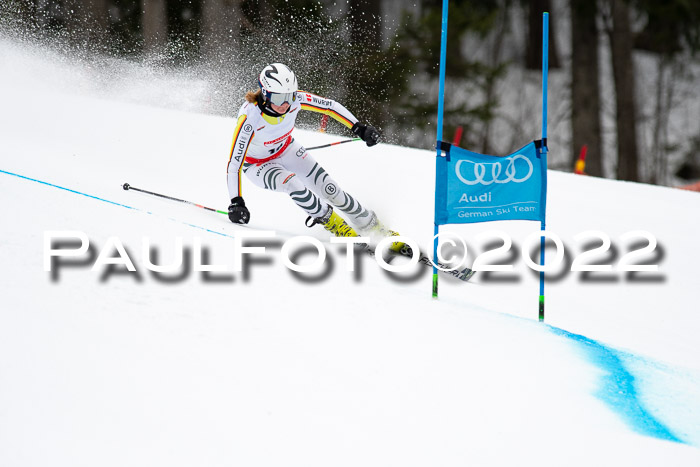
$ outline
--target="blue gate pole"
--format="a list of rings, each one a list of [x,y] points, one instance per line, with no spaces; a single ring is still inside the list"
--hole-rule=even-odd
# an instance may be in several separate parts
[[[547,113],[548,61],[549,12],[543,12],[543,33],[542,66],[542,89],[543,95],[542,118],[542,144],[541,149],[542,153],[540,158],[541,162],[546,161],[546,156],[548,151],[547,144]],[[539,319],[540,322],[544,321],[544,292],[545,272],[540,270]],[[540,238],[540,264],[543,268],[545,264],[545,239],[542,235]],[[541,232],[545,231],[546,227],[545,215],[546,216],[546,204],[540,207],[545,210],[545,212],[542,217],[541,226]],[[546,178],[546,163],[544,163],[543,174]],[[546,197],[546,185],[543,189]]]
[[[448,13],[449,0],[443,0],[442,11],[441,44],[440,59],[439,82],[438,112],[437,119],[437,129],[436,158],[442,157],[442,152],[440,148],[440,143],[443,137],[444,90],[445,84],[446,51],[447,41]],[[437,222],[437,208],[436,206],[434,222],[434,234],[433,257],[434,263],[437,261],[439,226]],[[433,264],[432,297],[438,298],[438,272],[435,264]],[[439,179],[439,173],[436,160],[436,171],[435,190],[437,195],[438,184],[445,182]]]

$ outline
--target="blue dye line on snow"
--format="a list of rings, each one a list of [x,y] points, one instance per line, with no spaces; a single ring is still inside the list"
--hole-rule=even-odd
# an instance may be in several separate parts
[[[141,210],[130,206],[118,203],[108,200],[74,190],[57,185],[47,182],[3,170],[0,169],[0,173],[4,173],[13,176],[30,181],[38,183],[63,190],[84,196],[101,201],[111,204],[124,207],[130,209]]]
[[[640,400],[638,395],[634,377],[624,366],[619,352],[606,346],[595,340],[554,327],[548,326],[553,333],[562,336],[575,342],[582,347],[592,362],[607,373],[603,378],[602,385],[596,396],[611,407],[630,427],[641,434],[665,440],[686,444],[686,442],[676,436],[671,430],[648,411]]]
[[[597,396],[607,404],[621,416],[625,422],[639,433],[661,439],[687,444],[676,436],[670,429],[646,410],[639,399],[635,385],[635,378],[625,367],[620,358],[618,352],[590,338],[547,325],[553,333],[571,340],[582,346],[593,362],[607,373],[603,378],[603,384]],[[6,174],[66,191],[111,204],[153,215],[153,213],[78,191],[67,188],[0,169],[0,173]],[[189,223],[171,219],[172,220],[192,227],[219,235],[233,238],[233,236]]]
[[[92,195],[54,184],[25,176],[0,169],[0,173],[2,173],[23,179],[66,191],[110,204],[153,215],[152,212],[144,210],[109,200]],[[210,229],[174,219],[168,218],[173,221],[198,229],[219,235],[231,238],[235,238],[231,235],[230,235]]]

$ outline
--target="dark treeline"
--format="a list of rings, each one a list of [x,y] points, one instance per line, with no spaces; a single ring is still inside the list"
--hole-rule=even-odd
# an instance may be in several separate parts
[[[267,62],[284,61],[299,73],[301,86],[344,102],[359,117],[381,127],[390,142],[432,149],[434,141],[442,0],[165,0],[3,0],[3,25],[13,24],[39,36],[59,38],[86,52],[136,59],[163,66],[196,69],[205,74],[220,97],[214,111],[229,115],[235,112],[242,93],[254,87],[256,74]],[[461,145],[486,153],[500,153],[513,148],[522,133],[532,136],[532,130],[519,127],[503,115],[502,106],[533,105],[537,102],[504,102],[502,83],[515,68],[536,77],[541,64],[541,12],[553,10],[566,14],[568,37],[556,26],[563,16],[551,15],[550,64],[553,73],[568,73],[570,107],[566,115],[568,138],[557,153],[570,155],[559,159],[559,168],[571,170],[584,144],[588,148],[586,172],[592,175],[669,184],[670,170],[680,167],[689,176],[700,176],[700,167],[694,154],[680,154],[669,136],[669,118],[674,106],[672,91],[675,74],[700,46],[700,3],[683,0],[451,0],[450,5],[447,72],[448,82],[444,133],[451,136],[459,126],[464,130]],[[606,153],[602,132],[605,103],[601,101],[602,46],[608,47],[614,92],[614,147]],[[641,50],[657,59],[653,115],[641,116],[640,92],[634,56]],[[671,164],[670,157],[674,155],[683,163]],[[700,128],[695,136],[700,147]]]

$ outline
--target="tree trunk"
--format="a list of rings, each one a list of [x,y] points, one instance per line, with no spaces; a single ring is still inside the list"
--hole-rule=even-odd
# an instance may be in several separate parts
[[[496,23],[495,39],[489,54],[490,55],[488,66],[492,68],[498,67],[501,63],[501,59],[504,40],[507,34],[509,19],[509,10],[505,8],[498,12],[499,17]],[[482,141],[481,152],[484,154],[491,154],[494,152],[491,142],[491,131],[494,118],[485,118],[482,133]],[[489,73],[485,86],[484,92],[485,96],[485,103],[490,104],[497,102],[496,88],[498,77]]]
[[[550,0],[528,0],[528,33],[526,44],[526,69],[537,70],[542,68],[542,60],[543,12],[551,12],[551,4]],[[550,14],[549,21],[549,68],[560,68],[559,56],[556,37],[553,26],[554,22],[553,18]]]
[[[610,32],[611,54],[616,100],[616,116],[618,156],[617,178],[621,180],[638,181],[639,177],[636,121],[635,78],[633,58],[633,36],[631,30],[628,5],[622,0],[611,0],[612,28]]]
[[[382,109],[372,90],[371,81],[374,77],[372,71],[375,67],[372,61],[381,50],[381,12],[382,2],[378,0],[349,0],[348,9],[351,48],[354,61],[348,71],[348,78],[347,93],[367,103],[363,110],[363,114],[357,117],[380,128],[383,122]]]
[[[350,38],[352,46],[358,50],[365,49],[371,53],[378,52],[381,48],[381,0],[349,0],[349,10]]]
[[[106,42],[108,33],[109,22],[108,21],[108,7],[107,0],[66,0],[65,7],[67,16],[66,23],[72,36],[79,40],[93,44],[97,44]]]
[[[674,82],[673,77],[679,74],[678,66],[674,66],[673,59],[668,54],[661,54],[658,58],[655,100],[655,108],[653,120],[653,130],[651,156],[651,173],[643,179],[650,183],[663,185],[668,183],[669,152],[668,147],[669,138],[668,131],[671,112],[673,108],[674,94]]]
[[[107,0],[84,0],[86,11],[86,15],[93,27],[97,28],[97,33],[103,36],[106,35],[109,26],[108,15],[108,10],[109,6]]]
[[[144,42],[144,52],[149,53],[156,51],[167,43],[168,37],[168,25],[166,7],[166,0],[142,0],[142,23]]]
[[[578,158],[581,150],[585,144],[588,148],[586,159],[586,174],[603,177],[600,111],[598,50],[597,6],[595,1],[587,0],[570,0],[572,23],[571,31],[572,51],[572,79],[571,83],[572,103],[572,167]]]
[[[212,58],[221,54],[230,55],[236,46],[236,42],[240,33],[241,16],[240,5],[240,0],[202,0],[202,30],[201,49],[204,55]]]

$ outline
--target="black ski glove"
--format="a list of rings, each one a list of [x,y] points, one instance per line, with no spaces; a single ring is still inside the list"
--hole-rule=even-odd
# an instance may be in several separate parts
[[[246,207],[243,198],[239,196],[231,199],[231,203],[228,208],[228,216],[231,222],[239,224],[246,224],[249,222],[250,216],[249,210]]]
[[[371,147],[377,144],[381,135],[373,126],[369,125],[365,125],[358,122],[353,125],[351,130],[355,135],[359,136],[362,140],[366,142],[367,146]]]

